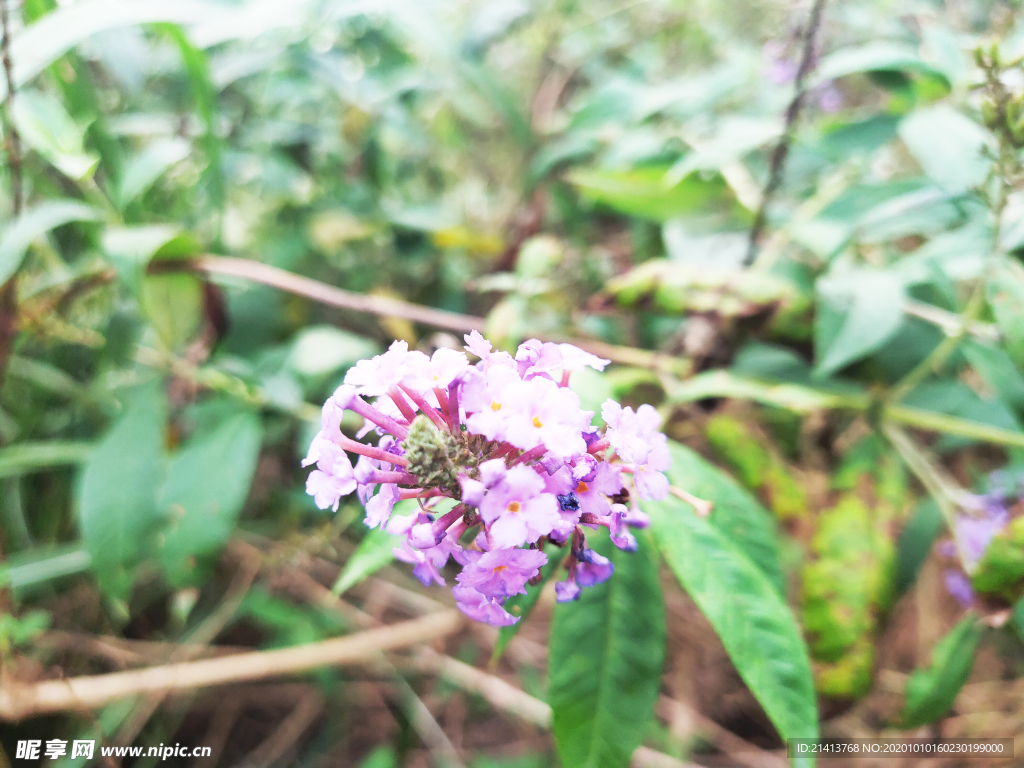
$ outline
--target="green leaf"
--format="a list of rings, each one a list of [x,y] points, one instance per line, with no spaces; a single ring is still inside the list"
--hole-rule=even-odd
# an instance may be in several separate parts
[[[200,325],[204,299],[202,283],[194,274],[158,274],[146,276],[143,281],[142,298],[143,309],[160,337],[170,350],[180,350],[192,339]]]
[[[785,595],[785,581],[779,561],[778,533],[774,517],[758,500],[731,478],[690,448],[673,441],[668,442],[672,463],[667,475],[672,484],[714,504],[714,508],[709,519],[710,523],[735,545],[751,563],[758,567],[779,595]],[[688,508],[685,502],[677,501],[682,508]]]
[[[0,449],[0,478],[19,476],[30,472],[41,471],[57,466],[83,463],[88,459],[94,447],[92,443],[68,441],[47,441],[16,444]]]
[[[821,82],[859,73],[897,72],[918,74],[937,79],[950,88],[949,79],[942,71],[925,62],[914,48],[897,43],[878,41],[855,47],[845,48],[834,52],[823,58],[817,68],[815,82]]]
[[[188,256],[197,252],[198,247],[192,239],[173,226],[165,225],[150,225],[133,227],[108,228],[103,234],[102,249],[132,293],[142,301],[143,285],[149,263],[155,256],[171,258]]]
[[[126,597],[132,583],[130,569],[146,548],[148,534],[158,520],[156,496],[164,475],[163,443],[167,412],[166,398],[159,383],[151,383],[134,392],[125,413],[96,446],[82,473],[78,504],[80,528],[100,585],[106,591],[120,597]]]
[[[167,470],[167,480],[158,497],[158,507],[169,523],[161,535],[160,557],[172,583],[178,585],[196,582],[195,560],[214,554],[225,544],[233,530],[239,514],[248,495],[262,442],[262,425],[257,414],[247,412],[231,416],[209,433],[194,437],[172,457]]]
[[[1011,622],[1021,639],[1024,640],[1024,597],[1017,600],[1014,606],[1011,617]]]
[[[666,501],[645,503],[652,520],[651,530],[664,557],[684,588],[695,601],[716,631],[738,672],[759,702],[783,739],[818,737],[818,725],[815,694],[808,652],[793,614],[774,584],[729,537],[709,521],[694,514],[689,506],[673,498]]]
[[[14,101],[13,117],[21,137],[63,174],[76,181],[91,177],[99,161],[97,156],[87,153],[84,148],[84,128],[80,126],[69,116],[61,102],[52,94],[29,89],[22,89]]]
[[[992,139],[986,130],[969,118],[944,103],[912,111],[900,124],[899,136],[927,175],[947,192],[960,193],[982,184],[986,179],[991,163],[983,154],[984,149],[992,144]]]
[[[699,144],[668,171],[666,179],[670,184],[684,178],[695,171],[717,170],[728,164],[736,161],[758,148],[778,138],[783,128],[781,121],[776,118],[754,118],[742,116],[734,116],[721,119],[710,137]]]
[[[766,382],[738,375],[722,369],[699,374],[677,385],[672,382],[667,392],[669,401],[673,403],[691,402],[714,397],[724,397],[749,400],[786,409],[799,413],[810,413],[819,410],[839,408],[864,409],[868,404],[868,398],[856,388],[847,387],[840,391],[794,384]]]
[[[305,327],[297,336],[288,359],[288,366],[297,373],[312,377],[328,375],[343,367],[351,365],[359,360],[371,357],[380,351],[378,345],[372,341],[352,333],[327,325]]]
[[[218,114],[216,89],[210,78],[209,66],[206,54],[192,43],[180,27],[173,25],[162,25],[165,32],[179,49],[185,68],[197,113],[203,122],[205,129],[200,141],[205,153],[207,162],[204,172],[204,178],[213,206],[222,207],[224,200],[224,180],[221,164],[221,140],[217,132]]]
[[[896,333],[903,319],[904,288],[900,280],[890,272],[870,269],[862,269],[857,271],[830,274],[819,279],[816,285],[820,300],[815,319],[815,352],[818,361],[815,376],[825,377],[880,348]]]
[[[633,170],[577,169],[568,175],[568,180],[580,189],[585,196],[624,214],[663,223],[684,213],[705,212],[709,209],[723,206],[728,209],[733,205],[727,196],[728,187],[718,175],[707,181],[698,174],[690,174],[674,185],[665,182],[666,167],[646,167]]]
[[[391,563],[394,559],[393,549],[401,545],[402,537],[390,533],[382,529],[371,529],[364,537],[347,561],[342,572],[332,589],[334,594],[341,595],[349,589]]]
[[[987,286],[987,296],[998,326],[1005,340],[1007,352],[1018,366],[1024,366],[1024,266],[1008,258],[1002,258],[991,272]]]
[[[961,350],[971,365],[1006,405],[1019,410],[1024,410],[1024,378],[1005,351],[1002,348],[968,339],[962,342]]]
[[[903,727],[912,728],[934,722],[946,714],[972,670],[978,645],[983,633],[983,627],[973,613],[969,613],[933,649],[929,666],[917,670],[911,675],[906,688],[906,702],[901,714]]]
[[[931,552],[934,542],[944,528],[944,522],[939,508],[934,499],[929,497],[919,502],[901,532],[897,543],[895,583],[894,588],[897,596],[901,595],[911,588],[916,580],[919,570]]]
[[[17,593],[61,577],[78,573],[88,569],[92,561],[88,551],[79,543],[61,546],[43,548],[15,553],[0,569],[0,584],[8,586]]]
[[[14,80],[16,88],[26,84],[75,46],[93,35],[107,30],[153,22],[232,24],[237,28],[239,19],[232,18],[233,14],[210,3],[193,0],[148,0],[144,3],[127,0],[85,0],[73,4],[61,6],[20,32],[12,42],[11,57],[15,63]],[[0,100],[7,95],[6,81],[0,77]]]
[[[158,139],[128,159],[118,187],[117,200],[122,209],[149,188],[169,169],[190,155],[191,149],[190,143],[183,139],[175,137]]]
[[[500,659],[508,645],[518,632],[536,605],[545,586],[556,573],[564,558],[564,552],[561,548],[550,545],[544,549],[549,561],[540,570],[540,580],[537,584],[528,586],[526,594],[515,595],[506,600],[504,607],[509,612],[521,619],[517,623],[500,628],[490,664],[494,664]]]
[[[616,550],[605,536],[591,535],[592,547],[612,559],[616,571],[606,583],[583,589],[579,601],[557,604],[551,626],[548,700],[552,707],[552,723],[557,753],[563,768],[624,768],[650,726],[660,683],[665,644],[665,617],[657,570],[657,556],[647,536],[642,536],[639,550],[632,553]]]
[[[21,214],[10,226],[6,227],[0,240],[0,284],[5,283],[18,269],[30,244],[38,237],[55,228],[73,221],[92,221],[99,218],[99,213],[93,208],[73,200],[54,199],[45,201]]]

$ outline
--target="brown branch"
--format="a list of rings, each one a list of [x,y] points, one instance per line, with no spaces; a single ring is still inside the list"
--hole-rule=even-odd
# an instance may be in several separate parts
[[[240,258],[206,255],[186,262],[164,261],[153,265],[161,269],[188,268],[212,274],[237,277],[271,286],[298,295],[306,297],[326,305],[376,315],[403,319],[457,332],[483,330],[486,319],[422,306],[388,297],[354,293],[260,262]]]
[[[205,255],[195,259],[157,261],[150,266],[152,272],[189,270],[239,278],[266,285],[319,302],[328,306],[381,316],[399,318],[461,333],[484,329],[486,322],[484,318],[436,309],[392,298],[354,293],[250,259]],[[691,364],[686,360],[650,351],[613,345],[598,341],[547,334],[537,334],[542,340],[571,343],[589,352],[619,363],[682,375],[689,373]]]
[[[365,664],[377,660],[381,651],[406,647],[453,634],[464,625],[462,612],[453,609],[353,635],[281,649],[246,653],[96,676],[85,676],[26,684],[6,680],[0,688],[0,720],[17,721],[29,716],[56,712],[94,709],[123,698],[145,694],[185,692],[196,688],[263,679],[306,672],[320,667]]]
[[[819,30],[826,0],[815,0],[804,32],[802,57],[794,82],[795,94],[786,111],[784,122],[784,131],[773,151],[770,164],[769,177],[750,231],[747,252],[744,262],[746,266],[752,264],[757,253],[758,241],[766,223],[767,210],[775,193],[781,184],[785,162],[795,133],[797,121],[807,94],[804,85],[806,77],[813,65],[815,41]]]

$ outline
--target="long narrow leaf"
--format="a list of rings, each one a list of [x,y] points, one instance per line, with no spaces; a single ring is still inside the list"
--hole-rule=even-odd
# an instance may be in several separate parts
[[[584,589],[579,601],[557,605],[551,630],[549,665],[549,702],[552,706],[554,735],[558,754],[563,768],[622,768],[628,765],[633,750],[639,745],[652,718],[660,680],[665,644],[665,622],[663,602],[657,575],[657,555],[647,537],[641,537],[641,548],[632,554],[615,550],[606,538],[594,536],[594,548],[611,557],[617,571],[606,583]]]

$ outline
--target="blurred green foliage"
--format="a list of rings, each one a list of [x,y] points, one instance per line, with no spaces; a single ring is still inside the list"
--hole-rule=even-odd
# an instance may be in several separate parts
[[[234,539],[330,549],[342,568],[335,590],[347,593],[391,561],[388,534],[364,534],[356,501],[329,518],[305,496],[299,463],[319,422],[318,406],[351,366],[400,337],[422,348],[459,345],[458,334],[387,312],[366,313],[294,296],[273,267],[352,292],[457,312],[505,349],[535,334],[597,343],[616,363],[604,374],[581,372],[571,383],[588,409],[608,398],[659,405],[673,441],[673,484],[715,506],[705,519],[681,496],[651,507],[653,537],[607,589],[555,614],[552,664],[632,617],[648,623],[634,645],[604,648],[609,660],[551,680],[557,750],[565,766],[621,764],[643,737],[664,647],[654,569],[660,555],[711,622],[741,676],[782,736],[808,736],[818,728],[815,693],[850,701],[873,690],[878,645],[893,607],[961,512],[962,492],[993,470],[1024,464],[1024,174],[1021,163],[1023,29],[1011,3],[828,2],[797,121],[786,125],[809,9],[763,0],[634,3],[495,0],[475,2],[147,2],[27,0],[12,11],[11,74],[0,197],[0,281],[14,300],[0,325],[17,329],[0,369],[0,546],[4,556],[0,656],[23,654],[47,625],[98,633],[145,632],[147,639],[179,642],[214,612],[222,550]],[[963,684],[984,632],[969,613],[911,678],[901,723],[910,727],[943,717]],[[351,629],[319,610],[256,589],[237,606],[236,623],[255,623],[263,646],[309,642]],[[1024,544],[1018,507],[970,575],[982,614],[1001,617],[1021,595]],[[96,615],[81,627],[51,606],[82,584],[102,595]],[[632,698],[605,702],[600,694],[634,667],[645,675]],[[793,135],[777,192],[763,200],[778,140]],[[401,765],[405,743],[371,753],[364,766]],[[244,258],[241,275],[202,265],[209,253]],[[630,723],[618,741],[602,745],[599,732],[614,719]],[[616,595],[640,582],[647,607],[624,606]],[[94,727],[113,734],[128,712],[110,708]],[[749,233],[762,203],[767,224],[755,244]],[[723,400],[753,401],[738,417]],[[24,207],[13,204],[19,166]],[[520,606],[527,615],[540,586]]]

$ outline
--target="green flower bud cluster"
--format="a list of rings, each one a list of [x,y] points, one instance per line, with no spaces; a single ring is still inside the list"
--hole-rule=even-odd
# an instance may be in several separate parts
[[[986,48],[979,46],[975,51],[975,63],[985,74],[986,98],[981,105],[981,114],[984,124],[1004,141],[1016,149],[1024,148],[1024,94],[1011,94],[1001,78],[1001,74],[1007,70],[1021,65],[1020,59],[1006,63],[1002,62],[998,46],[994,44]]]
[[[477,473],[476,467],[479,461],[479,452],[473,444],[481,439],[464,431],[457,435],[441,430],[425,416],[421,415],[416,417],[410,425],[408,437],[401,443],[409,462],[407,471],[417,477],[424,488],[440,488],[456,498],[461,498],[461,491],[457,476],[459,472],[475,478]]]

